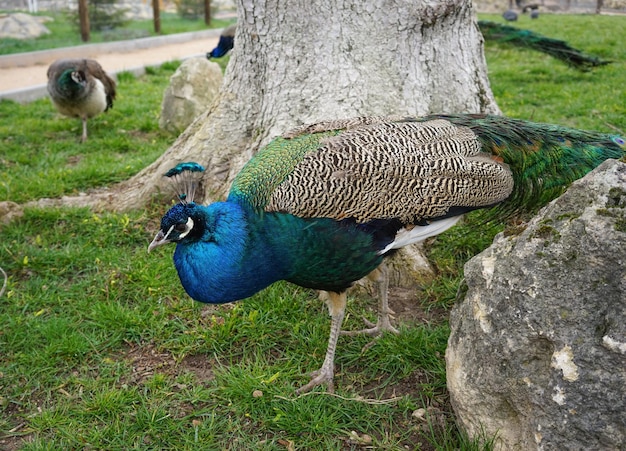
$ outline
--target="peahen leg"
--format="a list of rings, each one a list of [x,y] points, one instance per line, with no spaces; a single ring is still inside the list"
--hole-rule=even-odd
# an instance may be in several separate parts
[[[341,335],[356,336],[354,335],[364,334],[377,336],[386,331],[397,334],[400,332],[391,324],[390,319],[394,313],[389,307],[388,297],[389,279],[389,275],[388,268],[384,261],[378,268],[370,273],[368,277],[376,283],[379,291],[378,296],[379,305],[378,306],[378,319],[376,325],[366,320],[365,321],[369,328],[355,331],[341,331]]]
[[[334,390],[333,378],[334,380],[334,358],[342,322],[345,314],[346,300],[347,296],[345,291],[341,293],[329,292],[327,302],[331,319],[331,324],[329,341],[324,361],[320,369],[312,373],[312,378],[310,382],[297,390],[295,392],[299,394],[308,392],[313,388],[324,383],[327,383],[328,391],[332,393]]]
[[[87,118],[85,117],[80,119],[82,120],[82,132],[81,141],[84,142],[87,140]]]

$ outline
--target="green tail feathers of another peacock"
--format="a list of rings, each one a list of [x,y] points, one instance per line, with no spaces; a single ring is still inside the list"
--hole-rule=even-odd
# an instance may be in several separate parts
[[[595,67],[602,66],[612,62],[586,54],[580,50],[572,47],[564,41],[544,36],[531,30],[521,29],[491,21],[486,21],[482,20],[477,22],[485,40],[494,41],[518,47],[524,47],[545,53],[561,61],[570,66],[583,71],[587,71]]]

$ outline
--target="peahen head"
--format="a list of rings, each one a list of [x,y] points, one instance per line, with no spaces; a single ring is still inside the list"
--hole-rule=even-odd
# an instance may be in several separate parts
[[[84,87],[87,82],[85,74],[83,70],[77,70],[73,68],[68,68],[63,72],[59,78],[59,82],[62,84],[71,85],[78,87]]]
[[[74,98],[81,95],[87,85],[87,82],[84,71],[77,70],[73,68],[68,68],[59,76],[57,89],[69,98]]]
[[[84,71],[78,70],[74,70],[76,71],[71,71],[70,78],[77,84],[84,85],[86,82],[86,77]]]

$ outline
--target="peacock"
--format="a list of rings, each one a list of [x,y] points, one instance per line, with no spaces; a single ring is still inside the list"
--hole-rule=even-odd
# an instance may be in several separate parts
[[[79,117],[82,121],[82,142],[87,141],[87,120],[112,108],[116,95],[116,83],[103,69],[99,63],[92,59],[60,59],[52,63],[49,67],[47,73],[48,80],[47,89],[53,103],[57,110],[62,114],[69,117]]]
[[[510,44],[519,47],[524,47],[545,53],[559,60],[572,67],[583,71],[587,71],[594,67],[605,65],[610,63],[610,61],[602,60],[596,57],[584,54],[582,51],[572,47],[564,41],[547,37],[535,32],[506,25],[491,21],[479,20],[478,24],[483,37],[487,40]]]
[[[218,41],[218,45],[212,50],[206,54],[208,59],[214,58],[218,58],[222,57],[231,50],[234,46],[234,41],[236,29],[236,23],[225,28],[222,32],[220,36]]]
[[[562,192],[563,188],[607,159],[624,157],[626,150],[622,137],[490,115],[458,114],[420,117],[362,117],[321,122],[296,128],[273,140],[246,164],[234,179],[226,200],[206,206],[193,202],[194,178],[204,169],[197,163],[181,163],[167,173],[181,187],[180,200],[162,217],[160,228],[148,249],[169,243],[177,243],[173,258],[182,286],[191,297],[200,302],[216,304],[244,300],[278,280],[285,280],[303,287],[327,291],[331,328],[327,351],[322,365],[298,394],[323,384],[333,391],[334,357],[346,306],[346,289],[370,273],[381,279],[379,267],[385,258],[404,246],[438,235],[457,223],[465,212],[497,206],[502,215],[532,208]],[[381,292],[377,326],[362,332],[377,334],[391,329],[386,292]]]

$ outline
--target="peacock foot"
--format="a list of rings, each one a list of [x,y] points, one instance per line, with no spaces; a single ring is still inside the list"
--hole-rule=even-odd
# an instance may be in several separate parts
[[[377,337],[381,335],[386,332],[394,333],[395,334],[400,334],[399,330],[392,325],[390,321],[391,315],[387,314],[388,315],[379,316],[377,323],[375,324],[369,321],[364,317],[363,319],[368,328],[363,329],[354,331],[341,331],[340,333],[341,335],[352,336],[361,335],[363,334]]]
[[[392,325],[389,319],[391,315],[386,315],[378,318],[378,322],[375,324],[364,318],[364,322],[369,327],[365,329],[353,331],[341,331],[340,334],[348,336],[354,336],[363,334],[373,336],[373,340],[368,343],[362,348],[361,352],[364,352],[374,345],[384,332],[389,332],[395,334],[400,334],[399,330]]]
[[[310,382],[296,390],[296,394],[301,394],[306,393],[310,391],[314,388],[320,385],[325,384],[327,385],[327,389],[329,393],[334,393],[334,368],[325,368],[323,367],[311,373],[312,378]]]

